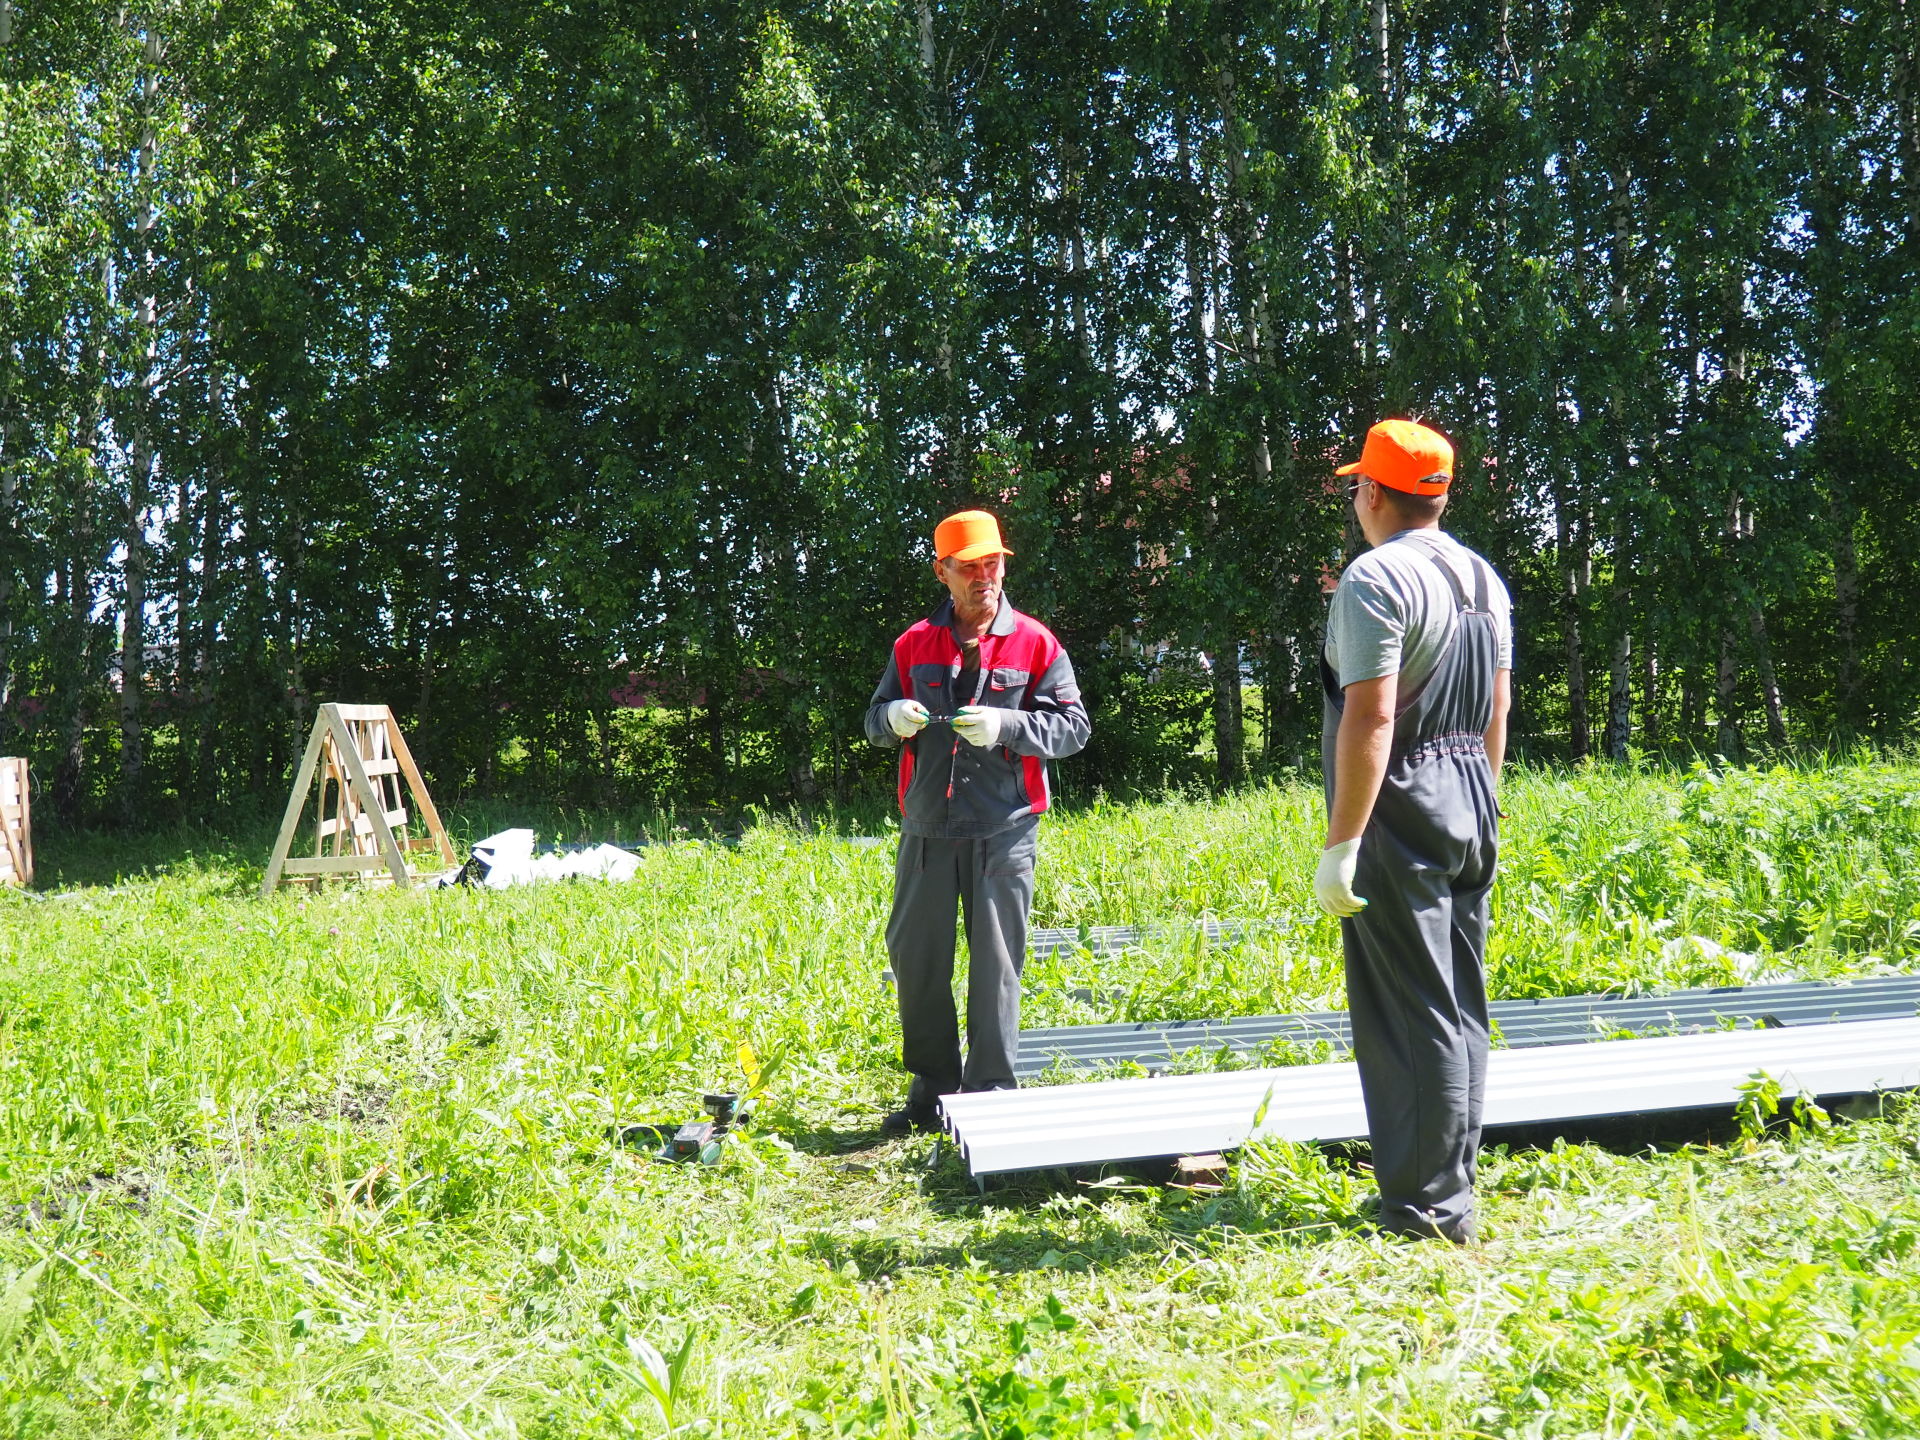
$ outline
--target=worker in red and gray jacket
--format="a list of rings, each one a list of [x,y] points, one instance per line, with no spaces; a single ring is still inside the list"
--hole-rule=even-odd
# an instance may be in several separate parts
[[[866,712],[866,732],[875,745],[900,748],[898,795],[902,818],[892,910],[886,937],[902,1021],[902,1062],[912,1077],[906,1105],[882,1121],[889,1134],[937,1127],[940,1095],[1014,1087],[1023,967],[1040,815],[1050,807],[1047,761],[1081,751],[1091,726],[1066,651],[1045,625],[1015,610],[1002,593],[1008,555],[995,517],[979,510],[946,517],[935,529],[933,569],[950,596],[899,638]],[[963,1063],[952,991],[956,902],[968,934],[967,1053]]]

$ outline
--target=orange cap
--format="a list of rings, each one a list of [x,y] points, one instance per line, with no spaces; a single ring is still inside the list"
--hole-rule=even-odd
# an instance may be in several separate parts
[[[1003,545],[996,517],[985,511],[973,510],[956,513],[937,524],[934,534],[936,557],[943,559],[970,560],[996,553],[1009,555],[1013,553]]]
[[[1360,460],[1336,470],[1337,475],[1353,474],[1400,491],[1418,495],[1430,495],[1444,493],[1452,480],[1455,453],[1448,439],[1423,424],[1405,420],[1385,420],[1373,426],[1367,434]]]

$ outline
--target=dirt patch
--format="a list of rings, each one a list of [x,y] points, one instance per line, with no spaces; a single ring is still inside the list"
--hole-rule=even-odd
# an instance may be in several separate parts
[[[38,1195],[26,1202],[8,1207],[2,1212],[8,1225],[15,1228],[31,1228],[61,1219],[75,1201],[91,1197],[103,1202],[125,1206],[143,1213],[152,1201],[153,1186],[151,1178],[141,1171],[131,1171],[118,1174],[102,1170],[82,1177],[60,1180],[50,1184]]]
[[[390,1115],[393,1103],[393,1093],[387,1088],[370,1084],[341,1087],[331,1095],[310,1098],[277,1108],[272,1112],[270,1126],[277,1129],[301,1123],[343,1121],[356,1128],[372,1127],[384,1123]]]

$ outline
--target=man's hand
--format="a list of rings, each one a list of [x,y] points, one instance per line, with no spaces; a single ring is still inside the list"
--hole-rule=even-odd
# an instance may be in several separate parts
[[[1360,838],[1354,838],[1323,849],[1314,880],[1314,888],[1317,901],[1328,914],[1343,918],[1357,914],[1367,906],[1367,900],[1354,894],[1352,887],[1356,869]]]
[[[1009,712],[998,708],[969,705],[958,710],[952,723],[957,734],[972,745],[985,748],[998,743],[1005,718]]]
[[[894,701],[887,706],[885,717],[888,725],[896,735],[904,739],[918,734],[929,722],[929,712],[919,701],[908,698]]]

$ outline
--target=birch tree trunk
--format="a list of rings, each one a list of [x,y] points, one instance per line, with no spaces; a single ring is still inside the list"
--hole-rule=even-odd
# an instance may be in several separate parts
[[[1391,103],[1392,89],[1392,73],[1389,22],[1389,0],[1373,0],[1371,15],[1372,40],[1375,54],[1377,85],[1384,108]]]
[[[1772,657],[1769,637],[1762,607],[1756,602],[1751,606],[1749,630],[1754,649],[1755,664],[1760,682],[1770,743],[1783,747],[1787,740],[1783,706]]]
[[[1237,785],[1244,777],[1244,702],[1240,670],[1240,644],[1235,638],[1223,637],[1213,650],[1212,690],[1217,781],[1223,787]]]
[[[1248,188],[1248,163],[1236,95],[1237,79],[1230,64],[1221,64],[1215,71],[1215,87],[1222,120],[1222,148],[1228,175],[1226,235],[1229,267],[1238,301],[1244,309],[1242,332],[1246,363],[1257,379],[1267,366],[1270,341],[1266,284],[1252,254],[1258,240],[1257,223]],[[1272,474],[1270,427],[1263,405],[1255,419],[1252,459],[1253,477],[1263,491]]]
[[[1735,700],[1738,681],[1737,639],[1733,621],[1730,616],[1721,623],[1716,680],[1717,752],[1729,759],[1738,759],[1741,743]],[[1736,495],[1729,500],[1723,531],[1723,562],[1730,570],[1737,571],[1741,546],[1746,533],[1746,515]]]
[[[929,197],[937,199],[944,191],[946,176],[944,149],[947,141],[948,115],[939,74],[932,0],[915,0],[914,7],[921,73],[922,141],[924,156],[924,183]],[[948,488],[956,489],[965,483],[972,464],[967,415],[954,367],[954,349],[951,317],[943,316],[935,340],[932,357],[940,388],[942,443],[936,465],[937,479]]]
[[[1893,67],[1894,95],[1900,130],[1898,142],[1907,199],[1906,242],[1910,256],[1920,257],[1920,0],[1896,0],[1900,45]]]
[[[1608,709],[1603,738],[1604,751],[1610,759],[1621,761],[1627,758],[1631,729],[1632,631],[1624,627],[1612,644],[1609,671],[1610,676]]]
[[[149,24],[144,35],[139,111],[142,131],[137,156],[135,322],[140,370],[133,399],[124,536],[124,593],[120,645],[120,804],[123,818],[132,820],[139,812],[145,758],[142,695],[145,683],[148,507],[158,461],[155,443],[156,410],[160,383],[157,280],[153,233],[157,223],[155,176],[157,156],[157,117],[163,48],[159,32]]]
[[[0,626],[0,727],[5,727],[11,711],[13,676],[14,605],[18,527],[18,473],[12,443],[15,428],[13,414],[17,369],[12,336],[6,336],[7,353],[0,360],[6,371],[0,378]],[[14,7],[11,0],[0,0],[0,79],[12,77],[12,36]],[[10,214],[13,205],[7,178],[0,179],[0,215]]]
[[[1573,498],[1564,492],[1572,483],[1563,478],[1556,500],[1556,524],[1561,580],[1560,606],[1566,656],[1570,759],[1579,760],[1590,754],[1590,734],[1588,722],[1588,693],[1581,629],[1587,567],[1585,558],[1579,553],[1585,538]]]
[[[222,575],[227,524],[222,469],[223,453],[208,467],[200,530],[200,608],[197,652],[201,667],[197,677],[196,696],[200,723],[193,786],[205,804],[219,803],[217,736],[219,729],[215,714],[218,667],[216,652],[224,587]],[[226,394],[223,370],[217,357],[211,361],[209,411],[212,425],[223,428]]]
[[[1611,609],[1620,628],[1610,648],[1608,708],[1603,733],[1603,750],[1611,760],[1625,761],[1631,737],[1632,627],[1633,599],[1629,578],[1635,571],[1630,561],[1635,540],[1626,490],[1634,469],[1631,424],[1623,382],[1617,369],[1609,398],[1613,448],[1617,473],[1612,501],[1615,507]],[[1610,245],[1609,250],[1610,293],[1609,306],[1619,355],[1630,353],[1631,285],[1631,172],[1621,166],[1609,172]]]
[[[1728,760],[1740,759],[1740,733],[1735,705],[1738,671],[1735,633],[1730,625],[1721,628],[1715,690],[1717,727],[1716,736],[1716,752]]]
[[[1650,751],[1659,746],[1661,733],[1660,720],[1661,713],[1660,672],[1656,642],[1650,633],[1642,647],[1642,745]]]
[[[17,471],[11,443],[14,429],[8,414],[11,407],[11,356],[5,361],[9,366],[8,384],[0,393],[0,727],[8,727],[13,693],[14,598],[16,589],[16,557],[18,553]]]
[[[1211,267],[1203,257],[1202,246],[1205,227],[1201,212],[1205,203],[1205,177],[1192,162],[1188,118],[1183,116],[1177,139],[1176,163],[1189,199],[1183,243],[1183,258],[1189,301],[1187,311],[1187,333],[1191,345],[1192,385],[1195,393],[1204,396],[1212,392],[1211,340],[1207,324],[1207,304],[1211,288],[1209,274]]]
[[[1859,640],[1860,577],[1856,537],[1857,512],[1849,496],[1842,492],[1835,495],[1831,503],[1833,537],[1834,602],[1837,660],[1836,690],[1837,709],[1843,725],[1851,732],[1862,727]]]
[[[1685,743],[1692,744],[1700,734],[1704,725],[1705,706],[1703,668],[1685,665],[1682,669],[1680,715],[1680,737]]]
[[[1238,318],[1243,360],[1259,396],[1267,367],[1268,309],[1264,279],[1253,257],[1257,223],[1248,191],[1248,165],[1237,94],[1237,78],[1231,62],[1222,61],[1212,75],[1221,121],[1221,146],[1227,177],[1224,213],[1228,272]],[[1223,786],[1237,784],[1244,778],[1244,709],[1239,662],[1241,645],[1232,601],[1224,597],[1218,602],[1223,611],[1214,639],[1213,712],[1218,782]],[[1270,431],[1263,400],[1255,403],[1249,461],[1255,495],[1268,494],[1273,469]],[[1212,554],[1222,554],[1223,539],[1215,535],[1208,544]],[[1219,525],[1217,502],[1210,524]]]
[[[1741,744],[1735,707],[1738,667],[1735,627],[1740,609],[1745,608],[1750,632],[1756,624],[1765,630],[1758,599],[1752,596],[1743,574],[1743,562],[1753,536],[1755,516],[1737,488],[1726,498],[1721,561],[1729,577],[1721,635],[1717,680],[1718,752],[1733,760]],[[1726,371],[1720,383],[1722,411],[1730,423],[1739,417],[1748,402],[1747,381],[1748,356],[1744,340],[1744,298],[1737,277],[1729,277],[1725,288],[1723,349]],[[1775,717],[1769,712],[1770,732]],[[1777,708],[1777,691],[1771,704]]]

